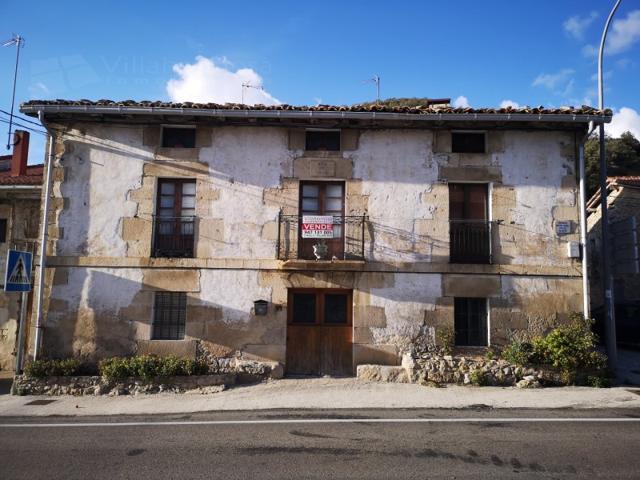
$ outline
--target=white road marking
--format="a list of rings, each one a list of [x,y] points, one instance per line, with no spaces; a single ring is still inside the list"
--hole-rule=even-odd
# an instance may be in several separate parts
[[[14,423],[0,424],[0,428],[63,428],[94,427],[126,427],[149,426],[183,426],[248,425],[293,424],[323,424],[356,423],[605,423],[609,422],[613,423],[640,422],[640,418],[616,418],[598,417],[590,418],[586,417],[544,418],[527,417],[517,418],[471,418],[373,418],[369,419],[357,418],[323,419],[273,419],[251,420],[212,420],[190,421],[154,421],[118,422],[34,423]]]

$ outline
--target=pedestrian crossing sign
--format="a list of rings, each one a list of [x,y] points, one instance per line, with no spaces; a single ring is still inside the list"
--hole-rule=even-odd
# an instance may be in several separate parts
[[[32,253],[13,250],[9,250],[7,258],[7,262],[5,278],[5,291],[10,292],[26,292],[31,291]]]

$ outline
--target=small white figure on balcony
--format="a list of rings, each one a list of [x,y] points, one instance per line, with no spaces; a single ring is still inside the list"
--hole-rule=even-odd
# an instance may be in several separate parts
[[[320,239],[317,243],[313,245],[313,251],[315,258],[316,256],[316,261],[321,260],[326,257],[326,256],[328,252],[328,247],[324,240]]]

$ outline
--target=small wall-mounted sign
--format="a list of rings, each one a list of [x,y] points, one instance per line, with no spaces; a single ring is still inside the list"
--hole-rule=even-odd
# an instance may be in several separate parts
[[[566,235],[571,233],[571,221],[557,221],[555,227],[557,236],[558,235]]]
[[[333,216],[306,215],[302,217],[302,230],[301,228],[302,238],[320,238],[329,239],[333,238]]]

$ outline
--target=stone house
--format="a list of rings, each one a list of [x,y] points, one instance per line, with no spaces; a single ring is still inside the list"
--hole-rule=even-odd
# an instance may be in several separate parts
[[[18,249],[35,253],[38,242],[38,233],[40,218],[40,203],[43,169],[43,165],[27,165],[29,146],[29,132],[18,130],[15,134],[12,155],[0,156],[0,264],[2,268],[2,290],[0,290],[0,370],[11,370],[15,368],[17,336],[20,314],[21,293],[4,292],[5,267],[8,249]]]
[[[640,275],[638,261],[640,246],[640,176],[619,176],[607,178],[607,200],[612,237],[614,293],[616,309],[616,326],[618,343],[640,345]],[[594,313],[599,320],[601,316],[603,303],[601,267],[601,222],[600,189],[587,202],[588,217],[587,221],[590,257],[590,275],[591,303]]]
[[[282,362],[289,373],[352,374],[355,365],[366,363],[397,364],[403,351],[419,334],[440,343],[449,333],[457,346],[484,348],[546,331],[583,307],[581,261],[567,249],[579,241],[578,157],[589,122],[609,122],[612,114],[591,109],[456,109],[442,103],[415,108],[374,106],[334,107],[257,106],[151,102],[71,101],[25,102],[20,111],[40,118],[54,134],[44,299],[41,316],[44,327],[42,354],[57,357],[75,355],[93,359],[136,352],[167,352],[218,359],[232,357]]]

